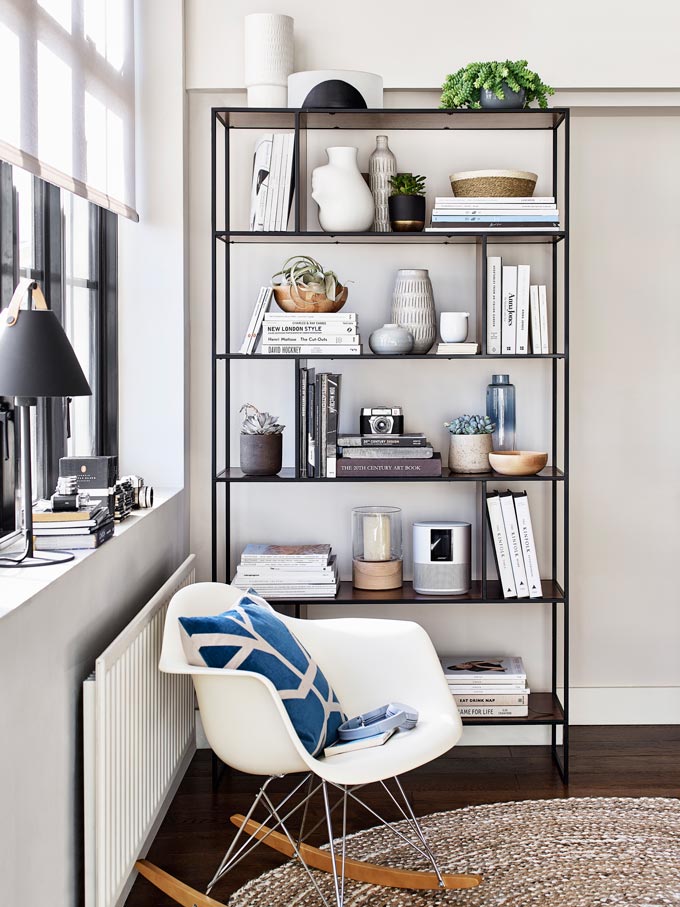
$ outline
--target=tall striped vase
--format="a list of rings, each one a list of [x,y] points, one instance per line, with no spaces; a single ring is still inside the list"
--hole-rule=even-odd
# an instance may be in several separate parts
[[[391,314],[391,321],[400,325],[408,330],[414,338],[413,353],[426,354],[432,346],[436,338],[436,314],[432,286],[427,269],[400,269],[397,273],[393,295]]]
[[[396,158],[389,148],[387,136],[379,135],[376,139],[376,148],[369,158],[369,176],[370,188],[373,195],[375,206],[375,214],[373,226],[373,230],[377,232],[391,232],[388,202],[391,187],[390,183],[391,177],[396,175],[397,171]]]

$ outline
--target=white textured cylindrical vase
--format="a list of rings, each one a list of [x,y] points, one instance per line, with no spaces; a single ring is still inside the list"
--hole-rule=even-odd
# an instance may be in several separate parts
[[[436,322],[436,314],[432,286],[427,269],[400,269],[397,273],[393,295],[391,314],[391,321],[400,325],[408,330],[414,338],[413,354],[426,354],[434,343],[437,331]]]
[[[288,77],[294,70],[294,19],[287,15],[264,13],[256,13],[245,16],[244,58],[245,62],[245,84],[247,88],[249,107],[273,107],[282,108],[287,106],[287,89]]]
[[[373,222],[374,212],[373,196],[358,167],[357,158],[358,149],[353,146],[334,146],[326,149],[329,163],[323,166],[315,168],[312,174],[312,197],[319,207],[319,222],[324,231],[333,233],[340,232],[361,232],[369,230]]]
[[[391,187],[390,183],[391,177],[396,175],[397,171],[396,158],[389,148],[387,136],[379,135],[376,139],[376,147],[369,159],[369,180],[375,206],[375,212],[373,226],[375,232],[391,232],[388,202]]]

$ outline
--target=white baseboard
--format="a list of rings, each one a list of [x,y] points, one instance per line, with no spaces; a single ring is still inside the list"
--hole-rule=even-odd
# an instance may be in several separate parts
[[[570,725],[649,725],[680,724],[680,687],[573,687],[570,692]]]

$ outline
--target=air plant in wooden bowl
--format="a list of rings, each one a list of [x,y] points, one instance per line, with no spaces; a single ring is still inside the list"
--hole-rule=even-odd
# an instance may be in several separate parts
[[[241,428],[240,445],[240,466],[243,474],[263,476],[278,474],[282,467],[282,433],[285,426],[278,423],[278,417],[260,411],[250,403],[242,405],[240,412],[245,414]]]
[[[273,288],[275,300],[281,309],[290,313],[331,313],[339,311],[347,300],[348,288],[341,284],[335,272],[325,269],[319,262],[308,256],[299,255],[289,258],[283,265],[280,271],[273,275]]]

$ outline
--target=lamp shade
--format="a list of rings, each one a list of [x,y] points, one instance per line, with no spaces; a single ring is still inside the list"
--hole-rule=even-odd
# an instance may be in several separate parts
[[[16,321],[12,324],[6,320],[0,321],[0,395],[18,397],[58,397],[91,395],[91,390],[68,338],[53,311],[40,309],[23,309],[18,311]]]

